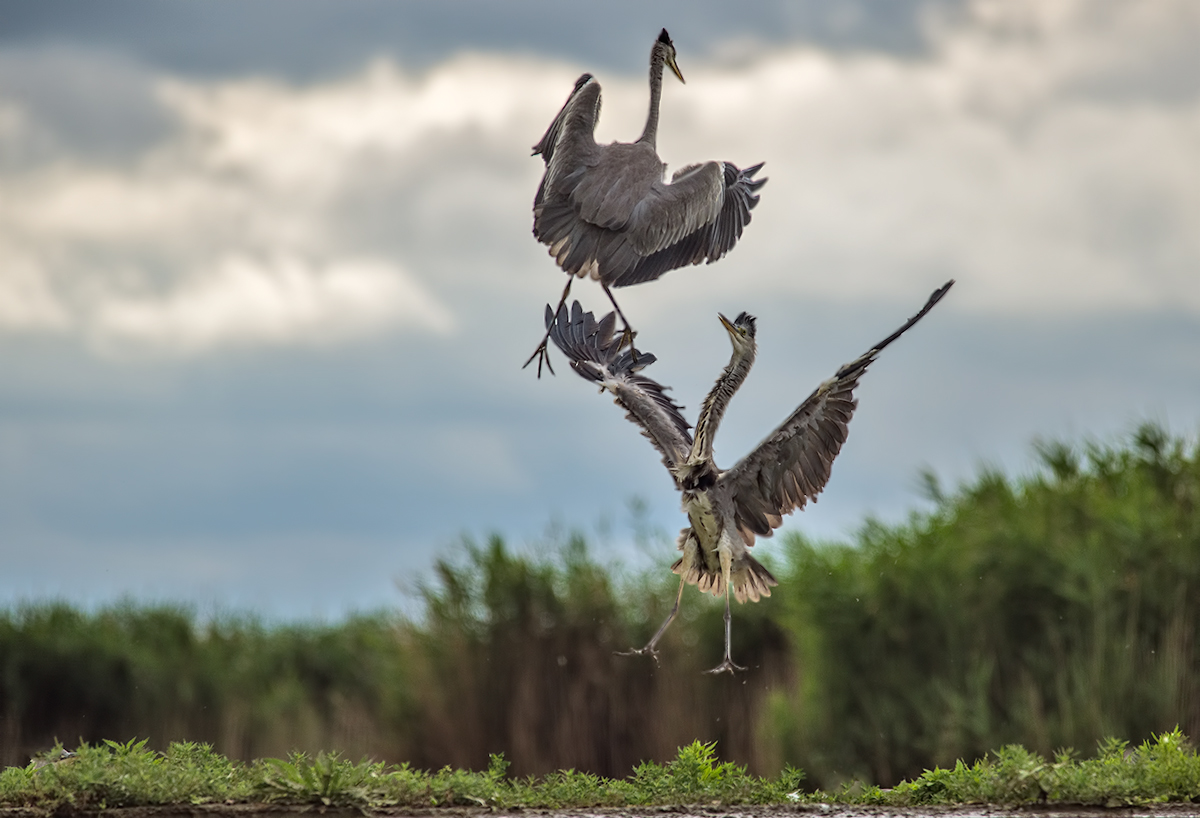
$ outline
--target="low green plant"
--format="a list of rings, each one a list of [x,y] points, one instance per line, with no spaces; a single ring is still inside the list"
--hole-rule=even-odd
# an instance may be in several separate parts
[[[384,765],[365,760],[357,764],[342,759],[338,753],[318,753],[314,759],[300,752],[291,755],[287,760],[268,758],[257,767],[262,774],[255,791],[267,800],[280,800],[292,802],[308,802],[329,806],[369,807],[376,799],[376,783],[384,773]]]
[[[356,808],[360,810],[473,806],[504,810],[681,805],[779,804],[800,802],[900,807],[987,804],[1012,806],[1038,803],[1119,806],[1200,800],[1200,757],[1177,728],[1132,748],[1113,738],[1100,743],[1096,757],[1082,761],[1072,750],[1062,750],[1050,761],[1017,745],[1005,747],[970,765],[959,761],[951,769],[936,768],[890,789],[850,781],[835,791],[799,792],[804,772],[790,768],[777,778],[753,777],[741,765],[719,761],[714,743],[692,742],[666,764],[642,763],[625,779],[610,779],[566,769],[540,778],[508,778],[505,757],[493,754],[487,770],[478,772],[446,768],[433,772],[414,770],[406,764],[390,767],[368,760],[353,763],[335,754],[293,754],[287,759],[267,759],[247,764],[228,760],[204,745],[178,743],[161,754],[147,749],[144,741],[83,746],[63,760],[0,771],[0,807],[102,809],[120,807],[227,802],[262,802]],[[49,756],[61,757],[61,746]]]
[[[1200,799],[1200,758],[1178,728],[1158,735],[1131,750],[1126,742],[1108,738],[1099,744],[1096,757],[1080,761],[1072,749],[1060,750],[1050,761],[1017,745],[1005,747],[969,766],[960,761],[951,769],[932,769],[911,782],[903,782],[872,802],[895,806],[978,804],[1018,805],[1043,802],[1114,807],[1165,802],[1185,802]]]
[[[83,744],[72,754],[63,755],[61,744],[47,755],[58,760],[47,763],[35,760],[24,768],[10,767],[0,773],[0,805],[45,807],[50,808],[67,805],[80,809],[101,809],[117,807],[164,804],[196,804],[229,800],[247,800],[254,791],[254,778],[246,767],[214,752],[207,744],[175,743],[162,753],[147,749],[145,740],[124,742],[107,741],[95,746]]]

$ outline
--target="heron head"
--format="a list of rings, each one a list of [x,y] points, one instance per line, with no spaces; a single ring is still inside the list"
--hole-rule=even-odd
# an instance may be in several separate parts
[[[576,81],[572,95],[582,89],[586,84],[594,79],[593,75],[589,73],[583,73]]]
[[[686,82],[676,62],[676,50],[666,29],[664,27],[656,41],[654,48],[662,54],[663,61],[671,70],[682,84]]]
[[[753,346],[756,333],[756,318],[743,311],[732,322],[722,314],[718,314],[719,319],[728,333],[735,348],[739,350],[749,346]]]

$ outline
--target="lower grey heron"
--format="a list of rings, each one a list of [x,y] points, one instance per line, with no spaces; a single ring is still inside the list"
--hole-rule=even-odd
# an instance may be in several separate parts
[[[655,150],[664,65],[683,83],[671,39],[664,28],[653,44],[650,59],[650,108],[644,130],[636,142],[598,145],[593,136],[600,110],[601,87],[591,74],[581,75],[564,105],[532,152],[543,157],[546,168],[535,197],[533,232],[569,277],[558,305],[565,305],[574,276],[597,279],[625,324],[624,337],[631,342],[633,334],[610,289],[655,280],[671,269],[719,260],[737,243],[760,197],[755,192],[768,180],[754,178],[762,163],[743,170],[728,162],[712,161],[686,166],[675,173],[669,183],[663,181],[666,167]],[[524,366],[539,358],[538,376],[544,363],[549,364],[545,336]]]
[[[671,567],[681,578],[677,598],[668,616],[646,646],[630,653],[657,656],[656,646],[678,613],[684,586],[694,584],[702,592],[725,596],[725,657],[710,673],[745,670],[731,660],[730,591],[740,603],[770,595],[770,588],[779,584],[768,570],[748,553],[757,536],[769,537],[785,516],[815,500],[829,479],[832,464],[847,436],[849,423],[857,405],[853,392],[861,377],[880,352],[923,318],[954,284],[953,279],[932,293],[923,308],[900,328],[824,381],[786,420],[731,469],[721,470],[713,461],[713,440],[728,403],[747,377],[756,356],[756,318],[744,312],[731,321],[719,314],[733,346],[732,358],[703,402],[693,437],[678,405],[665,395],[663,386],[640,372],[656,360],[653,354],[636,351],[623,335],[614,339],[615,316],[611,312],[598,322],[576,302],[570,308],[546,309],[547,332],[578,374],[609,392],[657,449],[682,495],[682,507],[691,524],[679,534],[677,545],[682,555]]]

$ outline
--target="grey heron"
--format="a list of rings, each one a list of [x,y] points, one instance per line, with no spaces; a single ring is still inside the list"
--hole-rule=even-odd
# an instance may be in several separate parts
[[[635,142],[598,145],[593,136],[600,110],[601,86],[590,73],[579,77],[568,99],[532,152],[545,161],[545,171],[535,197],[533,233],[569,277],[558,305],[565,305],[574,276],[598,280],[624,324],[624,336],[630,341],[633,334],[610,289],[652,281],[674,268],[719,260],[737,243],[760,197],[755,193],[767,180],[754,178],[762,163],[743,170],[728,162],[712,161],[682,167],[665,183],[665,165],[655,151],[664,65],[683,83],[683,76],[676,63],[674,45],[664,28],[652,46],[650,61],[650,107],[644,130]],[[524,365],[538,358],[539,378],[543,362],[549,365],[546,336]]]
[[[756,319],[744,312],[731,321],[719,314],[733,347],[732,357],[703,402],[693,436],[679,406],[665,394],[665,387],[641,373],[657,359],[651,354],[635,350],[623,335],[613,338],[616,317],[611,312],[598,322],[575,301],[569,312],[564,304],[556,312],[546,305],[546,322],[549,335],[579,375],[607,390],[657,449],[682,496],[682,507],[691,524],[680,532],[676,545],[683,554],[671,567],[681,578],[677,598],[668,616],[646,646],[629,653],[656,656],[656,646],[678,613],[684,587],[690,583],[715,596],[725,594],[725,631],[724,660],[709,673],[745,670],[731,660],[730,591],[740,603],[770,595],[770,588],[779,584],[768,570],[748,553],[757,536],[769,537],[787,515],[815,500],[830,478],[831,466],[847,437],[849,423],[858,403],[853,393],[861,377],[880,352],[923,318],[954,284],[953,279],[933,292],[922,309],[892,334],[837,370],[833,377],[820,384],[788,418],[731,469],[721,470],[713,460],[713,440],[728,404],[749,373],[756,356]]]

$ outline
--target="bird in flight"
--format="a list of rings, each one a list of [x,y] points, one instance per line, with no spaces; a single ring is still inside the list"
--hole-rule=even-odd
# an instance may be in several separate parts
[[[597,144],[593,136],[602,102],[600,85],[590,73],[581,76],[563,107],[532,151],[545,161],[545,171],[535,197],[533,233],[569,276],[558,305],[565,305],[574,277],[589,277],[599,282],[624,324],[623,337],[632,344],[632,330],[610,290],[654,280],[674,268],[719,260],[738,242],[760,197],[755,192],[768,180],[754,178],[763,163],[742,170],[728,162],[712,161],[686,166],[664,182],[665,166],[655,151],[664,65],[683,83],[672,41],[664,28],[650,50],[650,110],[642,135],[632,143]],[[546,336],[524,365],[538,359],[539,378],[543,363],[550,367]]]
[[[678,613],[685,585],[696,584],[701,592],[725,596],[725,637],[723,662],[707,672],[718,673],[745,669],[732,661],[730,593],[741,603],[767,596],[778,580],[748,552],[757,536],[768,537],[782,524],[783,516],[815,500],[829,479],[832,463],[844,443],[857,402],[853,394],[862,375],[884,349],[922,319],[941,300],[955,282],[951,280],[933,292],[921,310],[890,335],[835,372],[752,451],[727,471],[718,467],[713,460],[713,440],[727,406],[748,375],[756,356],[756,318],[743,312],[732,321],[718,315],[733,345],[732,357],[702,404],[694,436],[678,405],[665,394],[666,388],[641,372],[657,360],[653,354],[635,350],[624,334],[614,337],[616,317],[612,311],[598,321],[576,301],[569,311],[564,303],[555,311],[547,304],[545,318],[548,334],[579,375],[609,392],[660,453],[680,493],[690,525],[682,530],[676,543],[682,554],[671,569],[682,578],[673,609],[646,646],[629,653],[656,656],[658,643]]]

